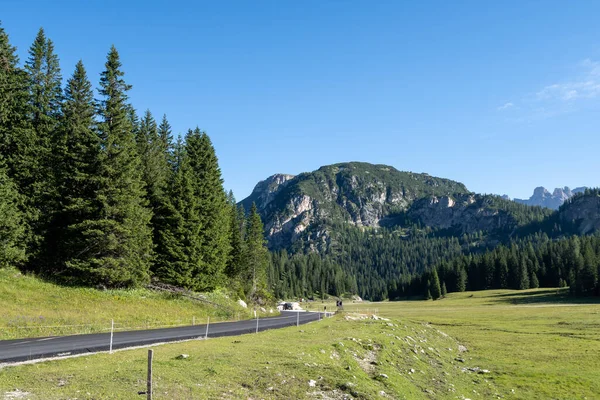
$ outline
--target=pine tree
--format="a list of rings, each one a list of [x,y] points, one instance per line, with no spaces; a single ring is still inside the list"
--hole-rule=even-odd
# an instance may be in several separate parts
[[[57,208],[52,225],[53,229],[52,235],[56,248],[56,253],[52,269],[66,280],[71,280],[71,274],[77,275],[77,271],[71,271],[67,266],[73,263],[77,264],[90,257],[86,250],[86,237],[92,221],[100,216],[100,202],[96,195],[99,185],[100,142],[95,126],[95,105],[93,97],[92,85],[88,79],[83,63],[79,61],[72,76],[68,81],[65,90],[65,99],[62,109],[62,116],[55,146],[56,173],[58,201]]]
[[[127,92],[131,87],[124,82],[118,53],[113,45],[107,57],[106,69],[102,72],[99,91],[103,98],[98,107],[98,113],[101,119],[99,126],[102,151],[100,155],[101,165],[96,195],[99,202],[99,213],[92,219],[85,222],[85,252],[69,263],[70,268],[80,271],[79,279],[89,284],[100,283],[110,287],[135,286],[148,282],[150,264],[153,258],[152,245],[152,234],[150,226],[151,211],[146,208],[145,192],[141,175],[140,161],[137,152],[135,139],[128,115]]]
[[[524,256],[522,256],[518,271],[519,275],[518,276],[518,289],[520,290],[529,289],[530,287],[530,283],[528,271],[527,266],[527,262]]]
[[[168,162],[167,149],[172,145],[169,143],[164,143],[159,134],[158,128],[151,112],[147,110],[139,125],[136,138],[138,150],[141,160],[142,176],[146,189],[146,198],[153,214],[151,222],[153,230],[153,241],[156,246],[159,240],[160,231],[163,227],[166,209],[166,195],[167,183],[171,173],[171,167]]]
[[[56,190],[54,150],[56,132],[59,121],[61,101],[62,97],[60,68],[58,58],[54,52],[53,42],[47,38],[41,27],[29,51],[29,57],[25,65],[28,79],[28,110],[27,114],[32,128],[27,150],[23,155],[29,170],[23,181],[18,182],[23,184],[22,189],[25,195],[27,211],[31,228],[30,247],[32,268],[42,272],[49,261],[47,251],[55,247],[50,243],[46,242],[53,237],[49,232],[50,224],[57,207],[56,203],[57,197]]]
[[[26,255],[23,240],[25,233],[25,224],[22,213],[19,208],[19,204],[22,200],[17,191],[16,185],[12,181],[7,174],[4,162],[0,157],[0,268],[11,266],[17,266],[21,263],[26,260]]]
[[[242,236],[242,230],[245,223],[243,216],[240,216],[233,192],[230,191],[228,195],[228,201],[230,216],[230,252],[226,270],[226,274],[233,282],[239,280],[244,261],[244,244]]]
[[[223,188],[221,174],[216,155],[209,137],[197,128],[193,131],[189,131],[186,137],[186,150],[193,176],[194,188],[194,195],[198,198],[200,206],[199,211],[200,224],[203,228],[199,233],[202,262],[194,273],[199,290],[211,290],[224,282],[226,266],[230,250],[229,234],[230,230],[229,217],[226,195]]]
[[[435,300],[439,299],[442,295],[439,278],[438,274],[436,269],[434,268],[432,273],[432,277],[430,289],[431,297],[432,295],[433,300]]]
[[[4,158],[6,173],[12,180],[18,192],[25,195],[20,207],[26,224],[35,219],[37,214],[33,215],[31,206],[26,196],[31,193],[28,189],[33,185],[32,174],[36,167],[35,136],[30,125],[30,121],[27,117],[29,113],[28,77],[24,71],[18,68],[19,59],[16,54],[16,49],[10,44],[9,37],[0,25],[0,153]],[[31,236],[30,231],[27,225],[27,233],[24,240],[29,243]]]
[[[245,260],[244,279],[251,284],[247,296],[249,298],[257,299],[264,294],[266,287],[266,272],[268,252],[265,246],[264,231],[263,224],[259,215],[255,204],[253,204],[249,213],[247,223],[247,229],[245,241]]]
[[[442,297],[446,297],[447,293],[446,285],[444,281],[442,284],[441,291],[441,293]]]
[[[162,148],[163,153],[165,156],[168,165],[171,167],[174,161],[173,149],[173,137],[171,127],[167,119],[167,115],[164,115],[158,128],[158,133],[160,140]]]
[[[204,282],[196,273],[203,266],[202,253],[202,244],[200,238],[200,233],[203,228],[200,215],[200,200],[196,195],[194,186],[195,180],[184,145],[180,139],[175,147],[174,156],[174,173],[170,178],[167,190],[168,193],[163,223],[158,233],[156,276],[163,281],[190,289],[201,289]]]

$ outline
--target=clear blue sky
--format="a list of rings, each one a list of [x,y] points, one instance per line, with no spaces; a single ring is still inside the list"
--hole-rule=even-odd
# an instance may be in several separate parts
[[[600,2],[596,1],[340,1],[123,1],[38,1],[2,0],[0,18],[23,61],[40,25],[54,42],[65,78],[70,76],[78,59],[82,58],[95,85],[111,43],[120,51],[135,108],[141,112],[148,108],[159,118],[165,112],[177,133],[198,126],[207,131],[215,144],[227,190],[232,188],[239,201],[249,194],[256,182],[276,172],[296,174],[336,162],[363,161],[392,165],[401,170],[424,172],[461,181],[474,191],[528,197],[535,186],[600,186]]]

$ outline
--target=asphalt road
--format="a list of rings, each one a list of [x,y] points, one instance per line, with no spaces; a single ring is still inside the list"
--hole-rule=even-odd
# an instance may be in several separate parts
[[[21,339],[0,341],[0,363],[15,362],[101,351],[108,351],[110,344],[110,333],[92,334]],[[112,349],[117,349],[166,342],[200,338],[206,336],[206,325],[196,325],[181,327],[119,332],[114,332]],[[283,311],[280,316],[259,319],[259,331],[281,328],[296,325],[299,316],[299,323],[303,324],[323,318],[323,313]],[[256,332],[256,319],[233,322],[226,322],[210,324],[208,331],[208,338],[226,336],[232,336]]]

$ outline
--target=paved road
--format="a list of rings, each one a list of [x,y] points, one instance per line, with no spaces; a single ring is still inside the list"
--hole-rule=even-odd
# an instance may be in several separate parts
[[[10,340],[0,341],[0,362],[14,362],[38,359],[50,357],[71,355],[91,352],[108,351],[110,342],[110,333],[92,334]],[[114,332],[113,341],[113,349],[117,349],[135,346],[205,337],[206,331],[206,324],[182,327],[120,332]],[[299,323],[303,324],[323,318],[323,313],[305,312],[295,312],[283,311],[280,316],[259,319],[259,331],[296,325],[299,316]],[[233,322],[214,323],[209,325],[208,337],[232,336],[256,332],[256,319]]]

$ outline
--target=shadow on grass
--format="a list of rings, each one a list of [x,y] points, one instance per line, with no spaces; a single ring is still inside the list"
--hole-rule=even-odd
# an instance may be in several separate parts
[[[513,304],[600,304],[600,297],[596,296],[578,297],[570,295],[568,288],[562,288],[560,289],[548,289],[524,292],[522,293],[507,293],[490,296],[491,300],[498,303]]]

